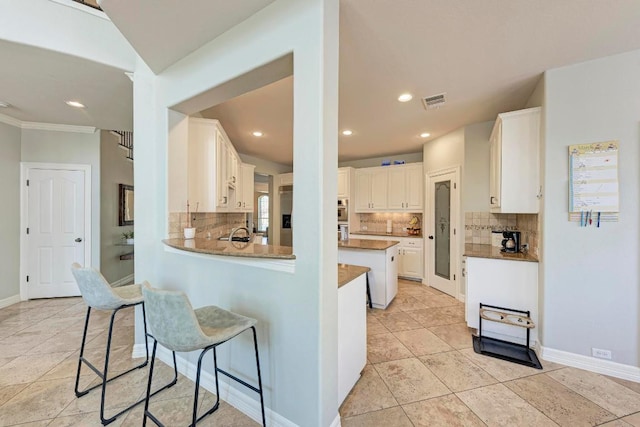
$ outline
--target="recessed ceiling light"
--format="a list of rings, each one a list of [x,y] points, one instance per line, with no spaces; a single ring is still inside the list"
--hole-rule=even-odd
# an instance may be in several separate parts
[[[85,108],[85,105],[77,101],[66,101],[66,104],[72,107],[77,108]]]
[[[425,133],[421,133],[420,136],[422,138],[428,138],[430,135],[430,133],[429,133],[423,132]]]
[[[259,131],[254,131],[252,134],[254,135],[252,136],[259,137],[263,136],[263,133]]]
[[[354,133],[350,130],[344,130],[342,133],[343,135],[348,136],[352,135]]]
[[[405,94],[401,94],[398,98],[398,101],[403,102],[407,102],[411,100],[413,96],[409,93],[403,93]]]

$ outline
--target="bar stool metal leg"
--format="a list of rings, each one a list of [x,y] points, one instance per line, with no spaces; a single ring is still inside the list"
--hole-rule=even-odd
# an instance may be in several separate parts
[[[368,305],[371,310],[372,308],[372,301],[369,283],[369,274],[367,271],[366,276],[366,288]]]
[[[146,327],[146,316],[143,303],[124,305],[113,310],[110,318],[110,322],[108,332],[104,366],[103,371],[98,369],[84,357],[86,338],[91,311],[91,307],[88,307],[83,334],[75,385],[75,394],[77,398],[85,395],[95,388],[101,387],[100,419],[103,425],[108,425],[125,412],[143,402],[146,399],[141,399],[109,418],[105,418],[104,414],[106,397],[106,387],[108,383],[133,371],[145,367],[149,361],[148,343]],[[145,344],[146,356],[143,362],[111,378],[108,377],[111,346],[115,317],[119,310],[130,307],[133,307],[140,304],[142,308],[145,333]],[[102,381],[94,386],[79,391],[79,383],[82,365],[83,363],[89,367]],[[155,393],[172,386],[177,382],[177,369],[176,367],[174,379],[169,383]]]

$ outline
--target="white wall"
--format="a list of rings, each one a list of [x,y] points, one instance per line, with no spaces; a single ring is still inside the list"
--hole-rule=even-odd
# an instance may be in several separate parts
[[[545,84],[546,154],[544,160],[544,236],[542,276],[544,280],[544,347],[590,356],[592,347],[612,350],[613,361],[636,367],[640,365],[639,314],[639,257],[640,227],[639,221],[640,179],[639,123],[640,117],[640,50],[548,71]],[[620,140],[619,164],[620,222],[604,223],[599,227],[580,228],[577,222],[568,222],[568,145],[597,141]]]
[[[438,170],[454,166],[462,166],[464,161],[464,127],[431,141],[425,143],[423,149],[423,162],[425,174],[429,172]]]
[[[100,269],[100,131],[92,134],[55,131],[35,130],[23,129],[21,140],[21,162],[30,162],[60,163],[77,164],[86,164],[91,165],[92,195],[92,226],[91,230],[92,236],[92,266]]]
[[[127,152],[118,146],[119,138],[108,131],[100,131],[100,169],[101,173],[100,184],[100,213],[101,247],[100,254],[101,258],[100,271],[110,283],[117,281],[133,274],[133,260],[120,260],[119,255],[133,251],[132,247],[115,245],[123,242],[121,234],[126,230],[133,229],[133,226],[119,226],[119,184],[133,185],[133,162],[127,159]]]
[[[464,129],[464,165],[463,176],[464,190],[462,194],[462,212],[488,212],[490,207],[489,202],[489,180],[490,158],[490,144],[489,140],[494,123],[494,121],[489,121],[466,126]]]
[[[8,125],[0,122],[0,183],[0,198],[4,207],[0,216],[0,269],[2,276],[0,283],[0,307],[2,300],[19,295],[20,235],[20,144],[21,132],[20,128]]]
[[[266,406],[297,425],[330,425],[337,415],[337,255],[335,210],[337,162],[338,1],[313,1],[279,0],[177,63],[157,77],[141,65],[136,71],[134,81],[134,109],[136,206],[136,250],[135,267],[136,281],[149,280],[154,286],[183,289],[196,305],[215,304],[257,319]],[[301,221],[315,226],[298,228],[294,238],[295,270],[293,274],[236,265],[222,261],[166,252],[161,240],[166,236],[167,213],[167,148],[170,122],[166,109],[292,51],[294,55],[294,168],[295,180],[294,209]],[[231,341],[219,358],[225,367],[248,379],[256,378],[250,340],[242,338]],[[135,342],[143,342],[138,317]]]

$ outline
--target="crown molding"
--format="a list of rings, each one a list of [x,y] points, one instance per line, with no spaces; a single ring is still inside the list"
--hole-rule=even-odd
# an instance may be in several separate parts
[[[2,114],[0,114],[0,122],[16,127],[21,128],[23,123],[19,120],[9,116]]]
[[[0,122],[23,129],[33,130],[56,131],[78,133],[92,134],[96,132],[97,128],[89,126],[66,125],[62,124],[43,123],[22,121],[18,119],[2,114],[0,114]]]
[[[36,130],[57,131],[79,133],[84,133],[91,134],[95,133],[96,129],[95,127],[85,126],[70,125],[58,124],[44,123],[32,122],[22,122],[21,129]]]

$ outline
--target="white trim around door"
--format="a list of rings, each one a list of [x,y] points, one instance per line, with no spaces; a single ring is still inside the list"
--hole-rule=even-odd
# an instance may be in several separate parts
[[[450,268],[454,276],[455,292],[452,296],[463,302],[464,298],[464,293],[460,290],[464,283],[460,270],[464,246],[462,245],[464,234],[461,219],[461,167],[458,165],[447,168],[425,172],[425,183],[424,187],[425,203],[423,226],[424,233],[426,234],[424,255],[425,269],[425,284],[431,286],[430,280],[435,273],[433,269],[430,257],[433,256],[434,245],[432,239],[427,236],[433,236],[432,232],[433,220],[432,216],[431,184],[432,180],[444,175],[453,174],[455,185],[451,193],[451,222],[450,226],[454,232],[451,242],[450,253]]]
[[[27,283],[26,279],[28,264],[28,252],[26,236],[26,231],[28,224],[28,204],[27,181],[29,175],[29,171],[34,169],[55,170],[84,171],[84,214],[85,228],[86,232],[85,237],[84,266],[90,266],[92,257],[91,251],[92,247],[92,216],[91,165],[81,164],[45,163],[21,162],[20,169],[20,276],[20,300],[28,300]]]

